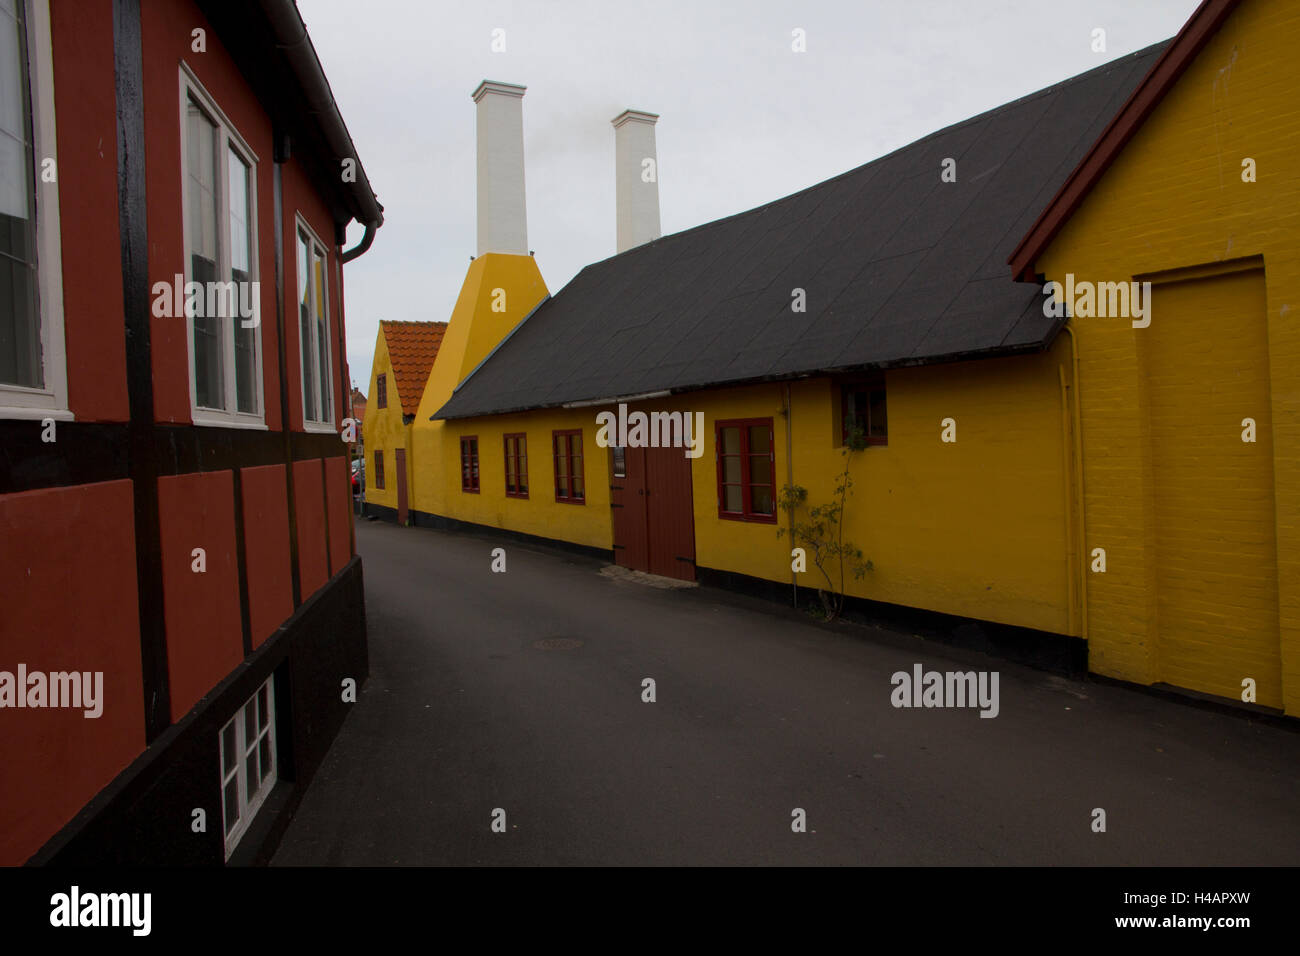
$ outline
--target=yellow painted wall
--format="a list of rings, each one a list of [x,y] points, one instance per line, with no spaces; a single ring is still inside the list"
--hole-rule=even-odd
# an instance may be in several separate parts
[[[430,421],[430,416],[449,400],[455,387],[519,324],[548,293],[533,257],[490,253],[477,257],[470,265],[434,363],[412,427],[410,456],[414,475],[409,498],[411,508],[429,514],[477,522],[478,518],[462,518],[458,512],[465,507],[484,508],[482,501],[472,506],[460,499],[478,497],[461,492],[459,437],[476,432],[458,423]],[[494,445],[487,433],[480,437],[480,456],[487,468],[494,462],[504,473],[502,431],[497,431]],[[517,512],[512,506],[528,502],[505,501],[503,476],[499,485],[503,514]],[[543,445],[539,437],[535,447],[546,454],[549,467],[549,436]],[[529,444],[530,459],[534,452],[534,439],[530,433]],[[484,494],[488,493],[486,473],[481,479]],[[588,508],[592,506],[564,505],[570,508]]]
[[[1061,455],[1060,346],[1040,355],[887,371],[888,445],[869,447],[853,456],[850,473],[854,483],[845,510],[845,539],[857,544],[875,567],[859,582],[846,572],[847,592],[853,596],[1060,633],[1069,632],[1064,463]],[[714,422],[725,418],[773,417],[778,487],[788,480],[782,384],[692,393],[689,406],[706,414],[707,454],[693,463],[697,565],[780,581],[790,581],[790,539],[776,539],[775,526],[718,517]],[[829,379],[819,378],[790,384],[794,483],[808,489],[810,504],[827,503],[844,462],[834,429],[839,419],[839,392]],[[941,443],[941,421],[955,418],[957,442]],[[812,567],[798,577],[800,585],[815,586],[820,577]]]
[[[853,466],[854,490],[847,506],[846,536],[862,547],[876,567],[862,582],[848,581],[848,592],[855,596],[1061,633],[1069,632],[1065,465],[1062,456],[1059,366],[1066,355],[1060,346],[1040,355],[887,372],[889,444],[857,453]],[[609,500],[609,451],[595,446],[597,406],[449,422],[443,428],[446,467],[431,476],[439,485],[436,514],[605,549],[613,545]],[[784,419],[785,385],[704,390],[630,408],[705,413],[705,453],[691,464],[697,565],[784,582],[790,581],[790,540],[777,538],[775,525],[718,517],[714,424],[720,419],[773,418],[778,487],[787,481],[787,446]],[[828,501],[837,471],[844,467],[832,425],[838,420],[839,394],[828,378],[791,384],[794,481],[808,488],[813,503]],[[583,428],[588,502],[582,507],[555,502],[550,446],[552,429]],[[531,489],[529,501],[505,497],[503,434],[527,432]],[[478,436],[482,486],[479,495],[460,491],[458,437]],[[949,416],[957,421],[957,443],[941,443],[941,421]],[[799,582],[813,587],[815,570],[809,569]]]
[[[397,390],[387,344],[382,329],[378,331],[369,386],[367,392],[367,407],[362,426],[367,463],[366,467],[365,502],[397,509],[396,448],[408,448],[410,426],[403,425],[401,405]],[[375,486],[375,456],[380,450],[384,456],[385,487],[381,489]],[[381,409],[378,404],[377,379],[380,374],[387,374],[387,407]],[[408,505],[410,500],[412,460],[408,451]]]
[[[1112,281],[1251,256],[1263,256],[1268,377],[1270,384],[1281,687],[1259,688],[1259,701],[1300,714],[1300,186],[1296,158],[1300,153],[1300,6],[1285,0],[1247,0],[1228,18],[1085,200],[1034,268],[1060,282],[1067,272],[1091,281]],[[1154,541],[1159,476],[1152,471],[1146,388],[1141,370],[1144,332],[1123,319],[1082,318],[1070,321],[1078,337],[1085,474],[1087,548],[1106,547],[1108,572],[1087,575],[1090,665],[1098,673],[1143,683],[1161,680]],[[1255,160],[1257,182],[1242,182],[1242,162]],[[1206,295],[1219,296],[1226,284],[1210,284]],[[1205,468],[1216,468],[1216,455],[1206,454]],[[1214,299],[1206,307],[1219,310],[1230,304]],[[1239,428],[1224,441],[1240,441]],[[1237,598],[1225,592],[1225,606]]]
[[[605,549],[611,549],[609,450],[595,446],[595,409],[559,410],[450,421],[440,430],[447,467],[420,476],[423,482],[432,477],[438,484],[443,507],[434,514],[459,520]],[[557,429],[583,429],[583,474],[587,497],[584,504],[556,501],[551,433]],[[504,434],[525,432],[528,457],[529,499],[518,499],[505,496]],[[477,436],[479,445],[480,493],[463,492],[459,464],[460,437]]]

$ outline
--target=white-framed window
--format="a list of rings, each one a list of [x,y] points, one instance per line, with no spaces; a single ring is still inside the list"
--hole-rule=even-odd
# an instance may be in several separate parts
[[[184,215],[185,295],[173,308],[184,311],[190,360],[190,391],[193,422],[205,425],[264,427],[264,416],[256,195],[257,157],[184,62],[180,68],[181,147]]]
[[[335,431],[332,404],[332,388],[334,380],[331,370],[328,300],[328,254],[324,243],[298,214],[295,249],[300,355],[304,427],[308,431]]]
[[[219,741],[222,802],[222,823],[225,842],[225,854],[228,859],[277,780],[277,759],[274,710],[273,678],[269,678],[222,729]]]
[[[52,418],[70,421],[67,398],[58,186],[58,169],[52,53],[48,0],[0,0],[0,418]]]

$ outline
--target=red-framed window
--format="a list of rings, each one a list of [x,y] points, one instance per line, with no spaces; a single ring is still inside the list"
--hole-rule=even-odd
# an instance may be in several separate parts
[[[840,386],[841,406],[841,416],[840,445],[847,444],[850,424],[860,429],[862,441],[868,445],[887,445],[888,430],[885,382],[883,377],[874,377],[862,381],[846,383]]]
[[[377,394],[376,401],[377,408],[387,408],[386,373],[377,376],[376,390]]]
[[[718,497],[719,517],[740,520],[775,523],[776,519],[776,502],[773,419],[767,418],[718,421],[715,426],[715,442],[718,477]]]
[[[462,477],[462,491],[472,493],[480,492],[478,441],[477,436],[465,436],[460,439],[460,453]]]
[[[522,433],[509,433],[504,436],[505,476],[505,492],[508,497],[528,498],[528,477],[526,435]]]
[[[582,430],[555,430],[553,434],[553,450],[556,500],[562,502],[585,504],[585,486],[583,469]]]
[[[377,489],[385,489],[384,466],[384,458],[382,449],[374,451],[374,487]]]

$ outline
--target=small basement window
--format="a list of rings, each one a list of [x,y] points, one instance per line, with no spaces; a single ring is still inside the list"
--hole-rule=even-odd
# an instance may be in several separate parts
[[[277,780],[277,766],[273,678],[269,678],[223,728],[220,735],[220,754],[222,794],[222,815],[226,858],[228,859]]]

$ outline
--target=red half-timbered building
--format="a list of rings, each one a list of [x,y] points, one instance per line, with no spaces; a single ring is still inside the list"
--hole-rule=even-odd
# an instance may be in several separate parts
[[[348,454],[341,432],[350,411],[341,266],[367,249],[383,217],[293,0],[0,0],[0,576],[0,863],[246,863],[267,857],[368,673],[361,568],[354,551]],[[353,219],[366,227],[363,240],[346,250],[344,229]]]

